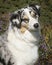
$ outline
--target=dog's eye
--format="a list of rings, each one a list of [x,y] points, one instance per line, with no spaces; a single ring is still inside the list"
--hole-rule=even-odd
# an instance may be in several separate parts
[[[29,19],[22,19],[23,22],[28,23],[29,21]]]
[[[36,18],[36,14],[37,16],[36,12],[32,11],[30,11],[31,16]]]

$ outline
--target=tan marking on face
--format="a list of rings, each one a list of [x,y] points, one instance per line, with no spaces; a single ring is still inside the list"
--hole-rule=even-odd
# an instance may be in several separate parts
[[[32,13],[30,13],[32,17],[36,17],[36,12],[32,11],[30,12]]]
[[[22,32],[20,33],[25,33],[26,29],[25,27],[21,27],[20,31]]]
[[[22,24],[21,26],[27,28],[28,28],[28,23],[23,24],[25,25]]]
[[[28,17],[29,16],[25,15],[24,14],[23,19],[28,19]]]
[[[28,23],[24,24],[26,25],[21,25],[21,30],[20,28],[21,33],[25,33],[25,32],[28,28]]]

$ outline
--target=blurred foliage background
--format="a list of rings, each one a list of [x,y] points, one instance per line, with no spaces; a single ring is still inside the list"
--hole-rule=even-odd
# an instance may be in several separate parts
[[[39,19],[39,21],[41,25],[41,32],[42,32],[42,36],[43,36],[44,40],[43,42],[41,42],[41,45],[44,42],[45,44],[42,45],[42,46],[44,46],[44,47],[41,48],[40,46],[40,61],[39,61],[40,62],[40,65],[52,65],[52,0],[0,0],[0,34],[3,33],[6,30],[7,30],[7,27],[8,25],[7,25],[9,21],[10,15],[10,13],[23,7],[25,7],[27,5],[31,3],[34,3],[40,5],[41,9],[40,9],[40,14],[41,15]],[[47,47],[46,48],[48,49],[45,51],[45,44],[46,44]],[[43,55],[43,58],[42,55]],[[44,41],[45,41],[45,42]],[[44,57],[45,56],[45,57]],[[39,64],[38,65],[39,65]]]

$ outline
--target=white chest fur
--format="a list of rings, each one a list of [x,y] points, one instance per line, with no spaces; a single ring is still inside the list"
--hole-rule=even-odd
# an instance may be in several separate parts
[[[30,43],[30,42],[28,43],[21,39],[18,38],[16,38],[15,34],[13,33],[13,31],[11,31],[8,33],[8,41],[10,42],[7,45],[10,51],[10,50],[15,60],[16,65],[27,65],[28,64],[30,65],[30,64],[34,64],[37,60],[38,59],[38,46],[34,45],[32,42]],[[29,44],[31,44],[29,45]],[[32,44],[32,45],[31,45]]]

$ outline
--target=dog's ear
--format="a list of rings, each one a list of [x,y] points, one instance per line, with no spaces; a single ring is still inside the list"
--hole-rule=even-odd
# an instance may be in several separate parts
[[[35,5],[35,7],[39,10],[40,10],[40,6],[39,5]]]
[[[15,27],[19,28],[21,27],[21,15],[20,11],[18,11],[13,13],[12,13],[10,17],[10,20],[13,26],[17,26]]]
[[[29,4],[29,8],[30,7],[34,8],[32,9],[36,11],[39,16],[40,16],[40,6],[36,4]]]

